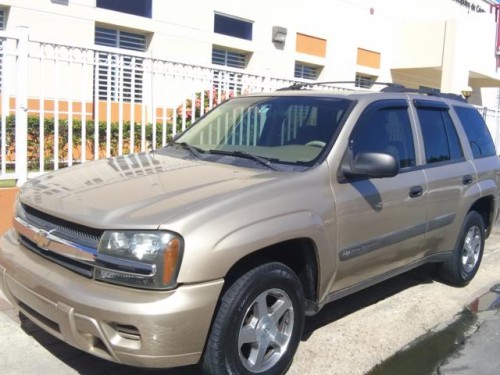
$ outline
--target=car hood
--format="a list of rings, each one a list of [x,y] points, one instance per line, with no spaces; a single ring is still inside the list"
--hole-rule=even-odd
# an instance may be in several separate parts
[[[190,160],[164,155],[143,153],[91,162],[60,170],[29,181],[22,188],[20,199],[24,204],[59,218],[95,228],[124,229],[130,228],[141,229],[151,229],[197,205],[211,204],[243,189],[275,179],[279,173],[270,171],[195,160]]]

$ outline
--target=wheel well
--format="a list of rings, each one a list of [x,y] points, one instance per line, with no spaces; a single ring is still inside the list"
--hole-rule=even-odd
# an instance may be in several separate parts
[[[282,242],[256,251],[239,260],[229,271],[225,277],[225,281],[224,290],[230,287],[238,277],[261,264],[275,261],[285,264],[295,272],[301,283],[304,291],[304,295],[307,300],[315,301],[318,281],[318,270],[317,263],[316,248],[312,240],[307,238],[300,238]]]
[[[493,214],[494,216],[493,207],[493,197],[489,196],[488,197],[484,197],[475,202],[469,211],[475,211],[479,213],[482,217],[484,222],[487,234],[489,234],[491,230],[493,219],[494,221]]]

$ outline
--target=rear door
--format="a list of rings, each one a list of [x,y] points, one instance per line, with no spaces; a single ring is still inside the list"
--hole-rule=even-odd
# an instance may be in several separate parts
[[[419,100],[413,101],[418,121],[421,131],[423,153],[425,157],[423,169],[428,182],[428,230],[424,246],[424,253],[428,255],[443,251],[449,251],[453,249],[465,215],[472,204],[479,196],[478,177],[472,162],[468,159],[451,115],[450,108],[445,102],[434,100]]]

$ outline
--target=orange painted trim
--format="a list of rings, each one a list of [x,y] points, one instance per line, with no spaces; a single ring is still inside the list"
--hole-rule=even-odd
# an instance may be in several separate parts
[[[326,48],[327,40],[319,38],[299,33],[297,33],[296,44],[296,52],[312,55],[320,57],[326,57]]]
[[[377,52],[366,50],[367,49],[358,48],[357,53],[357,64],[360,65],[372,68],[379,69],[380,67],[381,58],[381,54]]]
[[[132,107],[132,103],[125,103],[111,102],[109,107],[107,101],[100,101],[98,104],[98,111],[99,121],[107,121],[108,117],[108,108],[110,108],[110,114],[111,122],[118,122],[120,119],[120,106],[122,113],[122,121],[127,122],[133,121],[136,123],[141,123],[143,118],[143,112],[147,109],[140,103],[135,103]],[[55,117],[57,105],[58,118],[62,120],[69,120],[69,114],[70,102],[63,100],[55,101],[51,99],[46,99],[42,100],[35,98],[30,98],[28,101],[28,115],[39,117],[43,108],[43,117],[47,119],[51,119]],[[168,122],[172,121],[173,108],[155,108],[157,120],[157,123],[162,123],[165,115]],[[71,103],[71,117],[74,119],[82,120],[82,102],[75,101]],[[83,115],[86,122],[94,118],[94,102],[84,102],[84,111]],[[9,113],[6,115],[15,114],[16,98],[12,97],[9,100]],[[0,96],[0,114],[2,110],[1,94]]]
[[[125,103],[111,102],[109,107],[111,112],[110,114],[111,122],[115,122],[120,120],[120,106],[122,113],[122,120],[126,122],[131,121],[138,123],[142,122],[142,114],[143,108],[142,104],[137,104]],[[98,116],[100,121],[106,121],[108,117],[108,102],[104,101],[100,101],[98,105]]]

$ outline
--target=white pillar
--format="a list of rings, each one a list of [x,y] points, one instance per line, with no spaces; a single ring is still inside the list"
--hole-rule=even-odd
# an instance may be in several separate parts
[[[471,42],[471,34],[467,33],[466,26],[467,21],[463,18],[459,20],[455,19],[447,20],[446,25],[442,62],[441,92],[460,94],[463,88],[469,85],[469,72],[470,68],[468,51],[468,47]]]
[[[28,27],[21,26],[16,29],[19,36],[17,47],[16,72],[16,108],[15,131],[16,132],[15,145],[16,156],[15,163],[15,170],[17,178],[17,185],[20,186],[27,181],[28,170],[27,159],[28,115],[28,51],[29,29]]]

